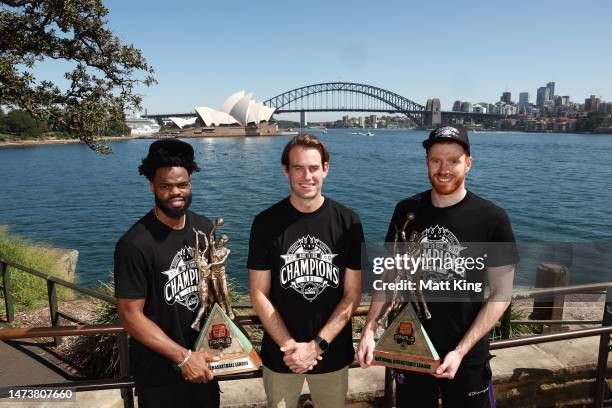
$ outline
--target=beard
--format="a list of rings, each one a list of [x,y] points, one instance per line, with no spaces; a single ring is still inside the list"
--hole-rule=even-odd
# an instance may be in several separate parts
[[[460,188],[464,181],[466,175],[457,176],[453,176],[449,183],[441,183],[437,181],[435,175],[429,175],[429,179],[434,190],[440,195],[449,195],[455,192]]]
[[[192,201],[192,194],[190,193],[184,196],[184,204],[182,208],[178,209],[167,206],[164,201],[160,200],[155,194],[155,202],[157,207],[167,216],[174,219],[178,219],[182,217],[185,213],[185,212],[189,207]],[[172,199],[177,198],[177,196],[173,196],[168,201]]]

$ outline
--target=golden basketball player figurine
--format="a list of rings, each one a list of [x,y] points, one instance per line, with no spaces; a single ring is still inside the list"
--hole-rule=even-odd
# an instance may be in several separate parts
[[[208,240],[205,234],[201,231],[194,229],[195,235],[195,243],[194,258],[200,275],[197,289],[200,302],[200,308],[196,318],[190,327],[198,332],[200,329],[200,321],[208,309],[209,305],[209,284],[211,273],[211,266],[206,259],[209,246]],[[202,236],[204,240],[204,248],[201,252],[200,250],[199,236]]]
[[[416,306],[416,310],[419,316],[427,319],[431,319],[431,314],[428,309],[427,303],[420,287],[421,273],[420,275],[420,268],[413,273],[403,270],[397,271],[393,269],[395,273],[394,282],[398,283],[405,279],[407,279],[415,284],[416,291],[409,291],[410,299]],[[413,244],[414,236],[409,240],[406,239],[406,229],[409,223],[415,219],[414,213],[408,213],[405,222],[400,230],[396,230],[392,252],[393,256],[397,255],[398,251],[398,242],[409,243],[407,248],[411,257],[417,256],[419,251],[418,245]],[[403,296],[397,288],[393,293],[391,301],[387,301],[381,310],[381,314],[377,320],[378,325],[384,326],[389,315],[395,316],[401,309],[405,301]]]
[[[211,250],[210,254],[211,262],[211,277],[213,284],[213,288],[217,302],[224,308],[228,316],[232,319],[235,317],[231,306],[231,301],[227,285],[227,278],[225,265],[230,254],[230,250],[224,246],[229,241],[229,237],[225,234],[222,234],[218,243],[211,241]],[[223,220],[219,218],[216,220],[221,220],[221,223],[216,225],[222,225]]]
[[[200,274],[200,279],[198,285],[198,294],[201,305],[196,318],[190,327],[199,332],[201,319],[215,302],[220,304],[230,318],[233,319],[234,315],[231,305],[231,300],[227,285],[226,269],[225,265],[230,254],[230,250],[224,245],[229,241],[229,237],[223,233],[217,243],[215,235],[216,230],[224,224],[223,218],[217,218],[213,227],[208,237],[201,231],[194,230],[195,234],[196,249],[194,252],[194,258]],[[201,235],[204,240],[204,249],[200,251],[199,239]],[[210,264],[207,260],[209,254],[210,260]]]

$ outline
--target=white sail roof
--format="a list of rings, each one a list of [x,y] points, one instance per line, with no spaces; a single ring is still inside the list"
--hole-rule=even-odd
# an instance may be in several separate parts
[[[248,122],[249,113],[249,109],[251,105],[251,101],[252,93],[243,97],[237,102],[235,104],[229,114],[238,121],[241,125],[246,126]]]
[[[185,127],[185,126],[192,125],[196,123],[197,117],[189,118],[185,119],[185,118],[174,117],[170,117],[169,120],[170,120],[177,126],[181,129]]]
[[[214,109],[206,107],[196,107],[195,110],[198,116],[206,126],[218,126],[224,124],[226,125],[238,122],[231,116],[226,113],[214,110]]]
[[[228,97],[222,105],[220,111],[231,115],[231,111],[236,103],[245,96],[245,92],[246,91],[242,90],[235,93]]]
[[[249,123],[253,122],[257,124],[263,121],[269,121],[276,108],[266,106],[252,99],[252,93],[245,95],[245,91],[242,90],[233,94],[226,99],[219,111],[206,107],[195,107],[196,113],[206,126],[215,126],[223,124],[229,124],[238,123],[245,126]],[[169,118],[181,128],[183,127],[173,120],[179,118]]]
[[[259,112],[259,120],[262,121],[269,121],[273,113],[275,112],[276,108],[274,107],[269,107],[265,105],[262,104],[262,106]]]

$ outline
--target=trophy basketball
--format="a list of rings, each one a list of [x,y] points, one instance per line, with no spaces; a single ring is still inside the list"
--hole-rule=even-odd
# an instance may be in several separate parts
[[[234,316],[227,284],[227,278],[225,265],[231,251],[224,246],[230,238],[223,233],[217,243],[214,232],[225,223],[222,218],[216,218],[214,226],[208,237],[202,231],[194,230],[196,247],[194,253],[194,257],[200,276],[198,287],[198,294],[201,305],[196,318],[191,327],[198,332],[202,317],[208,312],[206,321],[194,345],[194,351],[204,351],[219,357],[220,361],[209,363],[209,368],[216,375],[222,375],[233,374],[257,370],[261,365],[261,361],[256,351],[246,336],[236,325],[232,320]],[[200,238],[203,237],[203,248],[201,251]],[[207,260],[207,251],[210,256],[210,264]]]
[[[376,344],[373,354],[373,364],[399,369],[433,374],[440,364],[440,358],[418,317],[431,318],[425,298],[420,288],[419,282],[421,278],[419,270],[409,272],[405,270],[393,270],[395,276],[390,277],[397,283],[406,279],[414,283],[416,280],[415,291],[409,290],[409,300],[405,302],[399,290],[400,285],[396,285],[391,300],[386,302],[377,321],[380,326],[384,325],[386,320],[391,320],[391,322]],[[406,229],[409,223],[415,219],[415,215],[409,212],[401,229],[396,229],[392,251],[393,256],[398,255],[398,242],[405,243],[405,247],[411,257],[418,256],[420,248],[413,233],[409,240],[406,239]],[[416,313],[412,303],[417,307]]]

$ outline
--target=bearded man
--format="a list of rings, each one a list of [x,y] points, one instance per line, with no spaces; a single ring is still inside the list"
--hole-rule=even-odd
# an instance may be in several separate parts
[[[130,350],[130,365],[135,381],[139,408],[182,407],[219,407],[219,386],[207,364],[218,359],[207,353],[191,351],[198,334],[191,326],[200,303],[197,287],[200,276],[195,259],[195,229],[209,236],[213,226],[209,219],[188,210],[192,198],[190,174],[200,171],[194,159],[194,151],[191,145],[179,140],[159,140],[150,145],[148,154],[139,167],[139,172],[147,178],[156,205],[129,229],[117,243],[114,256],[114,277],[118,311],[122,324],[131,337]]]
[[[431,319],[422,318],[421,322],[439,355],[444,360],[433,375],[411,371],[395,370],[397,407],[411,406],[423,408],[437,407],[440,393],[445,407],[469,408],[495,406],[492,391],[488,334],[509,305],[514,269],[518,256],[510,223],[504,210],[466,189],[465,179],[473,164],[467,132],[462,128],[445,126],[433,130],[422,144],[426,151],[426,162],[431,189],[399,202],[396,207],[389,226],[386,242],[392,241],[397,232],[406,226],[405,235],[412,243],[420,246],[421,266],[418,274],[424,282],[433,281],[455,289],[444,293],[426,292]],[[377,321],[385,300],[375,296],[373,300],[355,357],[364,369],[372,363]],[[481,287],[487,279],[490,287],[490,297],[485,302],[484,291],[461,290],[463,283],[477,284],[468,288]]]

